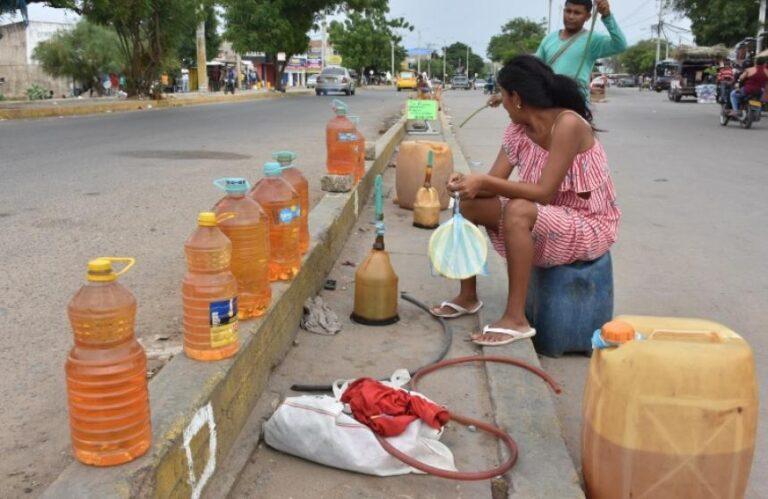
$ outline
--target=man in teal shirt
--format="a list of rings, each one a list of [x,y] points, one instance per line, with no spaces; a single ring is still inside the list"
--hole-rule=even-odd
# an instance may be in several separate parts
[[[591,73],[596,60],[621,53],[627,48],[626,40],[615,19],[611,14],[609,0],[596,0],[597,9],[607,30],[609,35],[593,33],[587,49],[588,31],[583,27],[591,17],[593,4],[592,0],[567,0],[563,14],[564,29],[549,34],[542,40],[535,55],[551,66],[554,72],[574,78],[583,85],[585,93],[589,96],[589,84],[591,80]],[[501,103],[501,95],[493,95],[489,101],[490,106],[496,107]]]

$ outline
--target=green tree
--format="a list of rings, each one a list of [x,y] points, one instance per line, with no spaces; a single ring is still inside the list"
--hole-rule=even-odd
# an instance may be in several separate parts
[[[467,45],[461,42],[456,42],[446,48],[446,53],[447,65],[449,66],[448,77],[460,72],[463,74],[466,68],[467,56]],[[484,66],[483,58],[476,54],[469,47],[469,75],[471,79],[475,73],[482,74]]]
[[[492,61],[502,63],[512,58],[522,54],[529,54],[533,53],[537,50],[538,46],[546,34],[544,27],[540,24],[525,18],[515,18],[503,25],[501,33],[492,37],[487,48],[487,54]]]
[[[358,70],[360,75],[369,70],[380,71],[388,70],[391,65],[391,43],[395,42],[395,67],[399,68],[407,53],[401,44],[402,38],[394,33],[393,29],[406,29],[412,31],[413,27],[402,18],[388,19],[383,10],[371,10],[366,12],[353,11],[349,13],[343,21],[333,21],[329,28],[329,38],[335,50],[342,58],[344,66]]]
[[[292,56],[304,52],[309,44],[308,31],[317,28],[322,15],[329,15],[343,11],[361,11],[365,12],[378,10],[384,12],[388,11],[388,0],[221,0],[224,9],[224,18],[226,22],[225,38],[231,41],[235,51],[242,53],[253,51],[262,51],[271,56],[281,52],[286,53],[285,61],[278,63],[278,86],[282,88],[282,80],[286,65]]]
[[[643,40],[628,48],[624,53],[618,56],[620,62],[623,68],[627,73],[637,75],[641,74],[652,73],[654,69],[656,52],[656,40]],[[662,40],[661,51],[664,55],[666,47],[666,42]]]
[[[34,58],[38,60],[46,72],[55,77],[69,77],[80,83],[85,91],[93,87],[100,95],[104,87],[98,84],[100,75],[108,73],[119,73],[123,71],[124,64],[123,55],[120,49],[120,43],[116,33],[111,29],[96,25],[82,19],[72,31],[60,31],[48,40],[40,43],[35,49]]]
[[[674,9],[688,17],[691,21],[692,30],[697,44],[706,46],[720,44],[732,46],[746,37],[754,36],[757,31],[758,23],[759,0],[669,0]]]
[[[219,51],[221,45],[222,37],[218,32],[219,22],[214,2],[210,0],[206,0],[202,7],[198,12],[198,19],[203,18],[205,22],[205,37],[206,53],[209,59],[214,57]],[[181,63],[184,67],[193,67],[197,66],[197,57],[196,30],[190,30],[182,39],[178,52]]]

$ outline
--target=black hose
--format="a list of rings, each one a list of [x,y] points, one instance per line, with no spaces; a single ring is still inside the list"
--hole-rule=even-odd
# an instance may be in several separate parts
[[[428,306],[413,297],[406,292],[401,292],[401,298],[423,310],[440,323],[443,329],[443,343],[442,348],[438,355],[432,360],[424,365],[416,369],[408,370],[412,377],[419,371],[427,367],[442,361],[447,355],[452,346],[453,338],[453,330],[449,323],[444,319],[431,314]],[[332,384],[321,385],[316,384],[294,384],[290,389],[298,392],[332,392]],[[381,380],[389,380],[389,376],[378,378]]]

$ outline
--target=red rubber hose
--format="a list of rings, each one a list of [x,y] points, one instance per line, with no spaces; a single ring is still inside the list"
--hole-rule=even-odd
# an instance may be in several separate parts
[[[490,470],[474,472],[455,472],[434,467],[421,462],[400,451],[379,435],[375,435],[382,447],[391,455],[406,464],[420,471],[442,478],[466,481],[487,480],[504,474],[515,465],[518,455],[517,445],[510,435],[499,428],[490,424],[452,413],[451,420],[467,426],[472,425],[479,429],[496,436],[506,445],[509,451],[509,458],[502,465]],[[498,356],[469,356],[442,361],[426,367],[416,372],[410,384],[414,390],[419,379],[437,370],[453,365],[472,362],[492,362],[508,364],[523,368],[541,377],[557,394],[561,393],[561,388],[545,371],[522,361],[510,357]]]

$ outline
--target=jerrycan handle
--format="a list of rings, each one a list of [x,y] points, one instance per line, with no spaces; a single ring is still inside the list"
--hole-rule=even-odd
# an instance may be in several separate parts
[[[383,179],[381,174],[376,176],[374,184],[375,195],[375,221],[379,222],[384,220],[383,209]]]
[[[716,331],[704,330],[686,330],[664,329],[656,329],[648,336],[648,340],[660,340],[681,341],[695,343],[723,343],[725,340],[722,334]]]
[[[124,263],[126,264],[119,272],[115,272],[115,276],[118,277],[124,274],[134,266],[136,261],[134,257],[100,257],[113,263]]]

